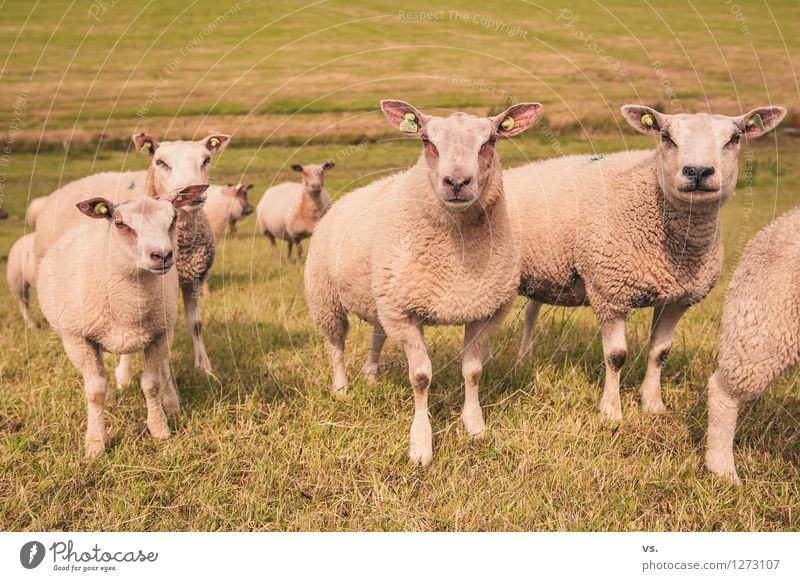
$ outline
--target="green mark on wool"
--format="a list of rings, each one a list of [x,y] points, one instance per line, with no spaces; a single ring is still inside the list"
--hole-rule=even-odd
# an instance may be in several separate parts
[[[418,129],[416,122],[416,117],[414,113],[406,113],[402,122],[401,122],[399,127],[401,131],[408,133],[415,133]]]
[[[136,185],[136,183],[132,181],[129,185],[128,188],[128,190],[132,190],[135,189]]]
[[[594,162],[597,161],[602,160],[604,157],[603,153],[598,155],[590,157],[590,161]]]

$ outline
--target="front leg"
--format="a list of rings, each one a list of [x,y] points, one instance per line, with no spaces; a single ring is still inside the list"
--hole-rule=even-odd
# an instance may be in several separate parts
[[[674,330],[678,322],[689,307],[678,303],[670,303],[654,309],[646,375],[640,389],[642,411],[649,413],[660,413],[664,408],[661,396],[661,368],[671,348]]]
[[[237,222],[235,221],[231,221],[229,225],[229,237],[234,239],[238,239],[238,231]]]
[[[147,424],[149,432],[156,438],[165,439],[171,436],[162,402],[163,391],[166,387],[168,377],[165,373],[168,360],[169,343],[166,337],[161,337],[150,344],[145,348],[144,359],[144,366],[141,385],[145,397],[147,408]]]
[[[485,432],[485,424],[479,400],[479,380],[481,376],[486,354],[488,350],[490,328],[488,321],[478,321],[465,325],[464,338],[464,347],[462,363],[462,373],[465,384],[465,391],[464,404],[461,417],[467,432],[476,439],[483,439]]]
[[[196,294],[193,285],[186,285],[181,287],[189,329],[191,335],[195,357],[195,368],[203,370],[209,374],[212,370],[210,361],[207,354],[202,336],[202,322],[200,318],[199,303],[199,299]]]
[[[600,322],[605,363],[605,382],[603,394],[600,405],[600,411],[609,420],[622,420],[622,415],[620,392],[620,381],[621,369],[627,357],[627,349],[625,337],[625,329],[626,317],[618,316]]]
[[[298,263],[302,264],[303,258],[303,250],[301,242],[301,239],[298,238],[295,242],[296,246],[296,252]]]
[[[66,353],[73,364],[83,376],[86,402],[87,406],[87,429],[85,437],[85,458],[94,458],[103,453],[107,439],[104,417],[104,405],[108,384],[104,371],[103,359],[98,346],[81,338],[73,337],[65,337],[63,342]]]

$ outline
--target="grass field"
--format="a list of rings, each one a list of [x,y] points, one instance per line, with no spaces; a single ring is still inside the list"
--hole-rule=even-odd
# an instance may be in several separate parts
[[[240,239],[226,240],[219,249],[210,285],[212,292],[203,302],[206,338],[215,376],[199,374],[192,367],[191,343],[181,315],[172,360],[185,413],[171,422],[174,437],[166,442],[154,441],[146,432],[142,392],[135,385],[120,391],[107,404],[112,443],[105,456],[89,464],[82,459],[85,417],[81,380],[50,331],[27,332],[4,284],[0,286],[0,530],[798,530],[800,528],[800,403],[794,373],[742,413],[735,454],[744,485],[739,489],[707,474],[700,461],[706,420],[704,385],[714,366],[723,290],[744,242],[779,214],[800,202],[800,140],[782,132],[743,145],[739,193],[723,210],[726,266],[720,285],[687,314],[664,372],[665,413],[657,417],[641,415],[636,391],[643,374],[650,311],[633,316],[627,337],[632,351],[623,378],[624,422],[603,422],[596,410],[602,388],[603,356],[596,324],[588,309],[544,308],[532,365],[514,369],[513,361],[521,334],[521,300],[492,344],[496,359],[483,376],[481,396],[489,432],[485,442],[470,442],[459,421],[462,393],[457,329],[436,329],[426,334],[435,374],[431,402],[435,461],[428,470],[411,467],[406,461],[413,402],[400,347],[389,342],[378,386],[352,383],[352,395],[344,400],[329,394],[329,364],[318,333],[306,312],[300,268],[272,256],[253,219],[240,223]],[[235,181],[244,176],[261,191],[273,182],[294,179],[289,163],[335,159],[326,187],[336,196],[397,168],[410,166],[418,154],[418,143],[397,138],[377,112],[377,100],[401,97],[423,107],[461,108],[483,114],[503,108],[507,100],[538,99],[545,103],[546,120],[526,136],[500,145],[505,167],[574,151],[586,154],[649,146],[653,143],[619,126],[618,105],[640,101],[669,111],[711,109],[732,114],[773,101],[796,113],[798,92],[790,55],[798,53],[796,2],[571,3],[571,17],[557,3],[460,2],[456,17],[446,8],[409,4],[405,11],[445,10],[443,18],[400,15],[395,2],[239,3],[235,12],[204,33],[233,3],[0,3],[0,130],[12,148],[0,163],[1,205],[12,214],[0,225],[0,256],[23,231],[28,198],[95,171],[145,168],[146,158],[127,152],[127,136],[139,128],[174,138],[212,129],[234,133],[232,145],[215,161],[212,180]],[[366,358],[370,328],[354,322],[348,344],[348,370],[352,378]],[[193,39],[199,39],[160,85],[164,69]],[[497,29],[482,23],[481,17],[508,25]]]

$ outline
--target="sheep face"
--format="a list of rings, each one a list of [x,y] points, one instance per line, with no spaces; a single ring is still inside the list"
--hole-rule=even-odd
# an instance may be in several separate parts
[[[659,182],[663,192],[672,199],[684,202],[703,203],[724,201],[732,195],[738,177],[738,160],[741,136],[757,137],[766,133],[776,126],[785,116],[786,110],[778,107],[758,108],[742,116],[734,117],[701,113],[666,115],[644,106],[626,106],[622,108],[627,121],[640,132],[657,136],[659,141],[657,146]]]
[[[196,184],[209,183],[209,172],[212,154],[222,151],[230,140],[229,136],[220,134],[212,135],[198,141],[179,141],[159,143],[156,139],[149,135],[142,133],[134,136],[134,142],[138,150],[147,152],[151,158],[151,174],[155,191],[159,193],[175,192],[189,185]]]
[[[175,227],[177,218],[176,209],[202,201],[207,185],[187,187],[180,192],[170,201],[153,199],[148,197],[139,198],[117,205],[103,198],[93,198],[77,204],[78,209],[87,216],[94,219],[104,219],[110,223],[112,242],[122,253],[124,258],[141,270],[164,275],[174,264]]]
[[[431,187],[441,204],[448,210],[463,211],[479,200],[492,174],[499,170],[495,149],[496,139],[517,135],[532,125],[541,112],[541,105],[537,103],[527,103],[516,105],[494,117],[481,118],[463,113],[456,113],[446,118],[424,115],[408,103],[401,101],[382,101],[381,107],[388,120],[403,132],[421,139],[423,143],[423,157]]]
[[[323,190],[324,180],[324,173],[335,166],[335,162],[329,161],[322,164],[307,164],[303,165],[297,164],[291,166],[293,170],[302,174],[302,180],[305,191],[313,198],[318,198]]]
[[[253,184],[229,184],[223,189],[223,193],[230,198],[229,211],[228,217],[230,221],[236,221],[251,214],[254,209],[248,197],[248,191],[253,188]]]

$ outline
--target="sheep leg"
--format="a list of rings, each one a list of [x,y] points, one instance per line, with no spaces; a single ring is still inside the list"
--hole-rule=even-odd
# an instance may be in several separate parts
[[[200,318],[199,303],[199,298],[194,294],[192,285],[182,286],[183,300],[195,355],[195,368],[203,370],[207,372],[212,372],[211,364],[207,354],[202,336],[202,322]]]
[[[30,310],[30,300],[29,296],[30,284],[27,282],[23,282],[20,289],[13,289],[17,295],[17,298],[24,321],[29,330],[33,331],[37,329],[38,325],[35,320],[31,315]]]
[[[121,354],[118,364],[115,370],[115,381],[117,389],[121,389],[129,385],[132,379],[132,354]]]
[[[162,402],[162,394],[167,382],[164,373],[164,365],[168,360],[169,343],[164,336],[145,347],[144,364],[141,386],[145,397],[147,408],[147,427],[152,436],[159,439],[165,439],[170,437],[170,431]]]
[[[432,429],[428,415],[428,402],[429,390],[432,377],[432,365],[427,353],[421,321],[408,320],[397,325],[393,325],[395,329],[392,334],[404,348],[409,368],[409,377],[414,393],[414,418],[410,432],[410,460],[413,464],[428,466],[432,460]]]
[[[383,328],[378,324],[373,329],[370,352],[366,363],[362,369],[362,377],[371,385],[377,383],[377,375],[379,363],[379,357],[387,337]]]
[[[275,253],[276,257],[276,259],[280,260],[280,253],[277,246],[275,237],[274,236],[271,232],[265,230],[264,234],[269,240]]]
[[[627,349],[625,337],[625,317],[617,317],[601,322],[601,329],[606,372],[604,390],[600,405],[600,411],[609,420],[622,420],[622,415],[620,392],[620,381],[621,369],[624,364],[627,354]]]
[[[299,239],[295,241],[296,247],[296,252],[298,260],[298,262],[302,264],[303,258],[303,251],[301,243],[301,239],[300,241]]]
[[[166,414],[171,415],[176,415],[180,413],[180,402],[176,387],[170,369],[169,360],[165,359],[162,369],[163,384],[164,388],[162,392],[162,406]]]
[[[288,239],[287,242],[287,258],[290,263],[293,262],[292,252],[294,243],[292,239]]]
[[[85,458],[95,458],[103,453],[107,439],[104,417],[104,405],[107,389],[107,382],[104,372],[103,360],[98,346],[81,338],[65,337],[63,342],[66,353],[73,364],[83,376],[86,402],[87,406],[87,429],[85,437]]]
[[[671,348],[673,333],[678,322],[687,309],[686,306],[676,303],[672,303],[654,309],[646,375],[640,389],[642,410],[647,413],[659,413],[664,410],[664,406],[661,395],[661,368]]]
[[[229,237],[233,238],[238,239],[238,233],[237,222],[232,220],[229,224]]]
[[[713,473],[730,479],[738,485],[740,481],[736,470],[733,453],[733,444],[739,408],[739,401],[730,395],[723,384],[724,379],[718,370],[711,377],[708,384],[708,421],[707,444],[705,456],[705,465]]]
[[[462,363],[462,373],[465,384],[465,397],[461,418],[468,433],[476,439],[483,439],[485,432],[485,425],[479,401],[479,382],[488,348],[490,327],[487,321],[479,321],[465,325],[464,340],[464,347]]]
[[[533,342],[533,331],[542,303],[529,299],[525,308],[523,335],[521,344],[517,358],[518,362],[522,362],[530,358]]]

